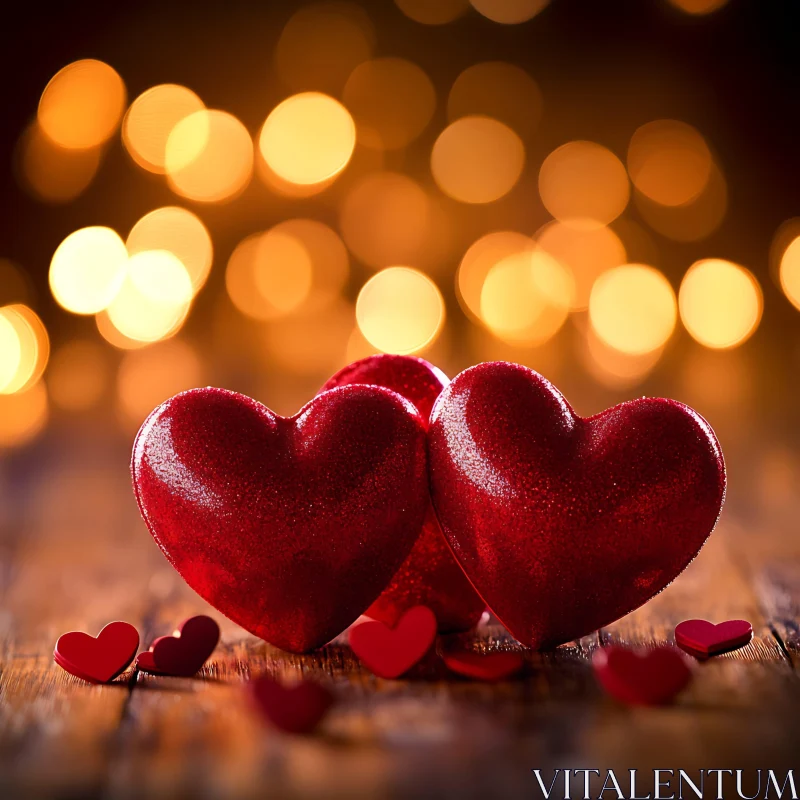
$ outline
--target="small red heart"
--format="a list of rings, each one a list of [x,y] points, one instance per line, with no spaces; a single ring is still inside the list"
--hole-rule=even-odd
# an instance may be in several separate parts
[[[86,681],[97,683],[108,683],[123,672],[131,664],[139,645],[139,634],[131,624],[123,621],[115,621],[106,625],[96,638],[83,632],[68,632],[59,637],[54,650],[54,659],[58,665],[68,672]]]
[[[751,623],[745,620],[729,620],[715,625],[705,620],[695,619],[681,622],[675,629],[675,642],[694,656],[707,657],[718,652],[740,648],[752,640],[753,631]]]
[[[484,655],[468,651],[447,653],[442,656],[447,667],[452,671],[460,675],[478,680],[490,682],[503,680],[519,672],[523,666],[524,660],[521,654],[508,652],[494,653]]]
[[[330,691],[316,682],[305,680],[287,687],[266,675],[249,682],[248,687],[257,707],[274,726],[287,733],[300,734],[311,732],[323,719],[333,703],[334,699]]]
[[[140,652],[136,658],[136,666],[138,670],[154,674],[159,675],[162,674],[156,666],[153,657],[153,651],[151,650]]]
[[[349,634],[350,647],[363,664],[377,676],[390,679],[396,678],[408,671],[424,657],[434,642],[437,634],[437,626],[436,617],[430,609],[424,606],[417,606],[408,610],[393,629],[378,620],[363,622],[353,627]]]
[[[137,665],[140,669],[158,674],[183,677],[191,677],[199,671],[218,645],[220,633],[219,627],[215,620],[205,615],[200,615],[185,620],[173,635],[158,637],[150,648],[151,657],[142,659],[148,654],[142,652],[137,659]]]
[[[632,705],[661,705],[669,702],[688,685],[692,677],[692,671],[682,653],[676,648],[669,646],[660,646],[650,650],[636,651],[621,646],[610,646],[596,650],[592,662],[596,677],[605,690],[618,701]]]

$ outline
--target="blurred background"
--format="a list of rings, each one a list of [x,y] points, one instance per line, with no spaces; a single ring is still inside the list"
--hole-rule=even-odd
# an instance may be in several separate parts
[[[180,390],[210,384],[245,392],[286,416],[296,412],[331,374],[354,359],[376,352],[420,354],[452,375],[479,361],[505,359],[528,365],[553,380],[582,415],[639,395],[671,396],[697,408],[716,428],[729,461],[730,501],[748,509],[788,502],[800,477],[795,412],[800,345],[800,58],[797,3],[736,0],[400,0],[247,3],[231,0],[223,4],[85,3],[42,9],[22,4],[0,57],[4,120],[0,134],[0,491],[3,525],[25,524],[26,507],[81,488],[66,476],[85,455],[124,470],[135,431],[154,406]],[[51,465],[35,495],[14,493],[44,462]]]

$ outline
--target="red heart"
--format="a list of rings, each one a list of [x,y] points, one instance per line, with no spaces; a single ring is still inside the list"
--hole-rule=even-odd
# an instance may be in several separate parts
[[[224,614],[258,636],[287,651],[305,652],[327,643],[354,621],[382,591],[410,550],[422,526],[427,502],[425,430],[420,416],[407,400],[383,388],[351,385],[320,394],[292,418],[282,418],[248,397],[213,387],[188,391],[165,402],[146,420],[135,442],[132,469],[138,505],[153,537],[187,583]]]
[[[476,592],[454,558],[443,536],[434,512],[430,506],[422,531],[410,553],[387,587],[364,614],[392,626],[396,625],[403,613],[416,605],[425,605],[434,612],[441,632],[465,631],[477,625],[485,608],[485,603]],[[409,356],[380,354],[361,359],[338,372],[322,387],[323,391],[339,386],[359,383],[383,386],[396,392],[412,402],[421,414],[426,426],[432,407],[448,380],[440,370],[423,359]]]
[[[187,619],[182,623],[174,634],[157,638],[148,652],[139,654],[137,658],[137,667],[145,671],[173,676],[190,677],[197,673],[211,655],[219,642],[220,631],[217,622],[204,614]]]
[[[273,725],[284,732],[296,734],[309,733],[320,723],[333,703],[333,696],[325,687],[312,681],[305,680],[290,686],[285,686],[266,675],[249,682],[248,686],[258,708]]]
[[[437,625],[435,616],[431,610],[423,606],[417,606],[405,612],[396,627],[392,629],[380,621],[369,621],[361,623],[351,629],[349,635],[350,647],[363,664],[376,675],[383,678],[394,679],[405,673],[425,656],[436,639]]]
[[[139,644],[139,635],[135,627],[124,621],[115,621],[106,625],[96,638],[83,632],[68,632],[59,637],[54,650],[54,659],[58,665],[68,672],[84,680],[95,683],[108,683],[120,674],[129,666],[133,659]]]
[[[731,620],[716,624],[704,620],[694,619],[681,622],[675,629],[675,639],[677,644],[694,655],[705,657],[722,651],[736,649],[749,643],[752,639],[753,631],[751,623],[744,620]]]
[[[669,702],[688,685],[692,677],[692,671],[680,651],[670,646],[661,646],[650,650],[638,652],[620,646],[612,646],[598,649],[593,656],[592,664],[596,677],[605,690],[618,701],[633,705],[661,705]]]
[[[441,395],[433,411],[429,432],[429,464],[433,502],[442,528],[465,572],[497,617],[519,641],[536,648],[553,646],[592,632],[636,608],[669,584],[694,558],[717,522],[725,491],[725,471],[721,450],[709,425],[691,409],[675,401],[645,398],[624,403],[590,418],[579,417],[553,385],[528,368],[500,361],[475,366],[458,375]]]
[[[468,651],[466,652],[453,652],[444,654],[443,659],[447,667],[452,671],[463,676],[479,680],[491,682],[503,680],[519,672],[522,668],[524,661],[521,654],[508,652],[492,653],[484,655]]]

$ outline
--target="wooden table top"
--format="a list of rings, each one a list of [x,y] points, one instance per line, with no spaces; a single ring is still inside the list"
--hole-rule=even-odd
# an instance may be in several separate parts
[[[519,678],[492,686],[445,676],[434,662],[412,680],[380,680],[361,667],[343,642],[306,656],[286,655],[246,633],[200,600],[170,567],[139,520],[124,459],[97,444],[79,455],[55,448],[0,467],[3,503],[0,515],[0,798],[369,797],[541,797],[531,769],[549,777],[554,769],[687,769],[795,769],[800,779],[800,547],[792,484],[744,504],[728,503],[719,526],[698,558],[674,584],[639,610],[591,636],[546,653],[525,652],[525,671]],[[715,621],[741,617],[752,621],[755,636],[747,647],[697,664],[695,681],[673,706],[627,709],[602,694],[589,667],[592,650],[609,641],[642,644],[669,641],[679,620],[699,617]],[[71,676],[52,663],[53,646],[61,632],[82,630],[96,634],[107,621],[124,618],[140,630],[143,648],[189,615],[208,612],[221,623],[222,643],[200,675],[190,679],[148,676],[131,668],[110,685],[93,686]],[[272,730],[252,713],[241,684],[264,672],[285,677],[310,675],[332,687],[338,701],[316,735],[295,738]],[[486,624],[462,641],[484,649],[519,647],[497,625]]]

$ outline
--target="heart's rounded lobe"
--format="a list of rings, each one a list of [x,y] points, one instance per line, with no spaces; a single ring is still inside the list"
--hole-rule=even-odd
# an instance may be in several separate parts
[[[411,552],[384,591],[365,613],[369,616],[392,626],[396,625],[405,611],[419,605],[427,606],[434,612],[441,632],[465,631],[475,626],[480,619],[486,605],[472,586],[455,559],[442,533],[435,515],[430,507],[421,533]],[[426,425],[435,402],[448,380],[442,371],[420,357],[380,354],[361,359],[344,368],[328,380],[321,392],[337,386],[361,383],[386,387],[405,397],[418,409]]]
[[[587,419],[578,416],[554,386],[532,370],[502,361],[476,365],[457,376],[441,395],[433,411],[429,431],[429,464],[433,502],[442,528],[464,570],[497,617],[519,641],[537,648],[554,646],[592,632],[641,605],[671,582],[694,558],[715,526],[725,494],[725,469],[721,449],[711,428],[693,409],[672,400],[644,398],[627,402]]]
[[[428,501],[424,424],[415,408],[400,396],[380,387],[349,386],[320,394],[290,419],[279,416],[249,397],[221,389],[197,389],[177,395],[157,408],[145,422],[134,444],[132,469],[136,498],[149,530],[169,560],[191,587],[226,616],[278,648],[303,653],[327,643],[354,621],[382,591],[408,554],[422,527]]]

